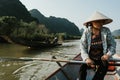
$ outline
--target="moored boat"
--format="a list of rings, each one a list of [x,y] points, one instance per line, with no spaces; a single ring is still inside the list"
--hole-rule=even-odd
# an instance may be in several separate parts
[[[34,43],[35,44],[31,44],[25,45],[31,48],[49,48],[59,46],[63,44],[58,43],[54,44],[50,44],[42,43],[36,43],[38,44]]]
[[[45,80],[79,80],[78,77],[79,77],[79,73],[80,65],[82,64],[72,63],[69,63],[65,64],[65,65],[61,67],[46,78]],[[116,68],[114,70],[110,71],[108,71],[104,79],[105,80],[120,80],[120,68],[116,66]],[[95,72],[94,71],[93,69],[88,69],[87,72],[87,79],[85,80],[92,80],[92,76],[93,77]],[[81,60],[81,59],[80,55],[78,55],[73,59],[76,60]],[[118,57],[118,55],[114,56],[117,57]]]
[[[26,46],[30,48],[49,48],[59,46],[63,44],[61,43],[49,43],[37,41],[24,41],[22,42],[18,42],[18,44]]]
[[[58,46],[62,45],[62,42],[60,41],[55,42],[57,41],[50,41],[52,42],[48,41],[38,41],[40,40],[36,41],[32,40],[20,39],[18,39],[14,38],[16,39],[12,38],[12,41],[17,44],[29,47],[30,48],[49,48]]]

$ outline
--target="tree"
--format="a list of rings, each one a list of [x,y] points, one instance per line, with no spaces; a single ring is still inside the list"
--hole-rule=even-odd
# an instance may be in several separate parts
[[[9,36],[12,31],[14,31],[15,28],[19,26],[19,24],[16,18],[12,16],[4,16],[0,18],[0,34],[3,35],[8,35]]]

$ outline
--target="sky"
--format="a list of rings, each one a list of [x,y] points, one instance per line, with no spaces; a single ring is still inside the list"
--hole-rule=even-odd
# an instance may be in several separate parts
[[[25,5],[28,10],[35,9],[39,10],[43,15],[47,17],[52,16],[63,18],[65,18],[72,22],[77,26],[78,26],[79,29],[84,28],[83,23],[96,11],[97,11],[114,20],[113,21],[113,22],[109,24],[105,25],[105,26],[110,28],[111,32],[112,31],[119,29],[120,29],[120,8],[119,10],[120,6],[120,0],[19,0],[21,1],[23,5]]]

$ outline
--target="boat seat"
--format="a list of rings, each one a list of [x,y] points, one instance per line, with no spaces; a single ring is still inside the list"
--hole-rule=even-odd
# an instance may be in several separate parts
[[[109,64],[115,64],[115,61],[111,61],[109,62],[108,71],[110,71],[111,72],[116,70],[116,67],[112,65]]]

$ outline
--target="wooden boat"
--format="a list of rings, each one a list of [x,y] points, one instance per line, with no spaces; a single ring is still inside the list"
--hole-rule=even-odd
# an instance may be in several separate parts
[[[42,41],[38,41],[28,40],[22,39],[18,39],[14,38],[16,39],[12,38],[12,42],[13,41],[17,44],[29,47],[30,48],[49,48],[59,46],[63,44],[58,41],[59,42],[52,42]]]
[[[80,65],[82,64],[77,64],[73,63],[75,64],[71,63],[69,63],[65,64],[64,66],[62,66],[57,70],[47,77],[45,80],[79,80],[78,77],[79,77],[79,73]],[[104,80],[120,80],[120,68],[119,67],[115,67],[117,68],[113,71],[108,71],[106,75]],[[93,78],[95,71],[94,73],[93,69],[89,69],[88,71],[87,69],[87,79],[85,80],[92,80],[92,76]],[[81,60],[80,55],[78,55],[73,59],[76,60]]]
[[[63,44],[58,43],[54,44],[50,44],[42,43],[33,43],[35,44],[31,43],[33,44],[27,44],[26,46],[30,47],[31,48],[49,48],[59,46]]]
[[[49,48],[59,46],[63,44],[59,43],[54,43],[56,44],[52,43],[49,43],[37,41],[21,41],[17,42],[18,44],[26,46],[30,48]]]

